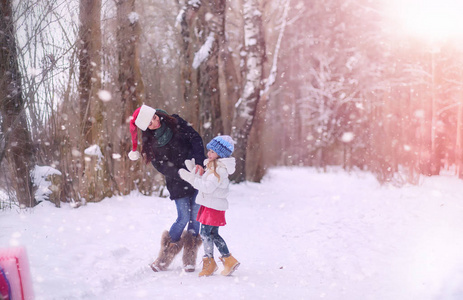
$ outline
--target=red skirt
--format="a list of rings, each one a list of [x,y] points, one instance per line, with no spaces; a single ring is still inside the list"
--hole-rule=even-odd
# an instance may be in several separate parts
[[[225,211],[221,211],[206,207],[201,205],[201,206],[198,212],[197,219],[201,224],[213,226],[222,226],[226,225],[225,215]]]

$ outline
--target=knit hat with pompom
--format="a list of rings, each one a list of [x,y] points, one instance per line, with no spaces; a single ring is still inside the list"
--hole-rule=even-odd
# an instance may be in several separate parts
[[[230,136],[226,135],[222,135],[216,137],[210,141],[207,145],[207,149],[213,150],[213,151],[217,153],[219,157],[224,158],[230,157],[234,150],[234,145],[236,142]]]

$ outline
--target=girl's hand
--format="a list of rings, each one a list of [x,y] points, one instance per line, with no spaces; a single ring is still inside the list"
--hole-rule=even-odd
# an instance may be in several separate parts
[[[185,165],[188,171],[194,174],[197,174],[201,176],[205,173],[203,166],[195,164],[195,158],[189,160],[185,160]]]
[[[197,174],[199,174],[201,177],[204,173],[205,172],[203,167],[199,165],[196,165],[194,173]]]
[[[189,160],[188,159],[184,161],[186,167],[188,171],[193,172],[191,173],[195,173],[195,164],[196,166],[195,159],[193,158]]]

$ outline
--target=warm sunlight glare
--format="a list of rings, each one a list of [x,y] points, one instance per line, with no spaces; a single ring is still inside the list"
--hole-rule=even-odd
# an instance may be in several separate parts
[[[406,33],[428,39],[433,41],[449,39],[456,40],[463,39],[463,0],[393,0],[393,13],[397,16],[403,28]]]

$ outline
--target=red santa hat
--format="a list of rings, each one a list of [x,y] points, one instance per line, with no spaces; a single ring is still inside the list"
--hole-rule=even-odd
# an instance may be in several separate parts
[[[155,109],[150,107],[146,105],[142,105],[141,107],[137,108],[134,112],[130,121],[130,131],[132,139],[132,149],[127,156],[132,160],[138,160],[141,156],[139,151],[137,150],[138,140],[137,131],[137,127],[144,131],[147,129],[156,111]]]

